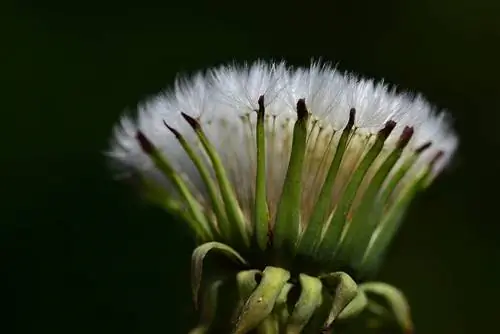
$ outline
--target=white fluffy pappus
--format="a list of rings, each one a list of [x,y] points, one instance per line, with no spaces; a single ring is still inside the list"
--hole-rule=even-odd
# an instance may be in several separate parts
[[[255,128],[259,96],[264,95],[266,112],[267,198],[271,218],[275,214],[288,165],[291,149],[293,126],[297,117],[296,107],[298,99],[304,99],[311,117],[303,175],[302,202],[302,222],[307,221],[325,178],[341,133],[348,121],[350,108],[355,108],[354,133],[349,141],[332,197],[332,209],[353,172],[375,137],[388,121],[395,121],[397,125],[385,142],[382,152],[373,165],[364,182],[367,183],[382,161],[394,148],[404,128],[410,125],[414,133],[394,171],[410,153],[431,142],[402,180],[399,188],[412,181],[431,161],[438,153],[442,156],[432,167],[434,177],[446,166],[457,147],[458,139],[450,128],[446,113],[440,113],[421,96],[407,93],[397,93],[382,82],[378,83],[349,74],[341,73],[329,65],[312,63],[309,68],[290,68],[284,62],[270,63],[260,61],[253,64],[240,66],[232,65],[219,67],[187,78],[178,79],[173,88],[147,100],[139,105],[136,120],[125,115],[116,127],[108,154],[121,176],[137,173],[172,190],[168,181],[157,169],[148,155],[143,152],[136,138],[138,129],[145,134],[164,154],[187,183],[195,197],[210,211],[210,201],[206,194],[206,190],[197,170],[171,131],[165,126],[164,122],[178,131],[196,148],[208,166],[211,166],[194,132],[181,115],[181,111],[198,120],[202,128],[220,156],[236,193],[241,208],[250,223],[254,202],[256,167],[256,151]]]

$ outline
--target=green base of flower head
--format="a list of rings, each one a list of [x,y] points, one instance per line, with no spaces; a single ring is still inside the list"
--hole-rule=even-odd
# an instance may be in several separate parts
[[[378,316],[383,315],[386,321],[391,322],[400,329],[402,333],[411,333],[413,328],[408,304],[400,291],[384,283],[372,282],[356,284],[350,276],[343,272],[336,272],[315,277],[305,274],[294,276],[283,268],[268,266],[261,270],[248,268],[248,265],[237,252],[226,245],[211,242],[200,246],[193,252],[193,298],[201,311],[200,324],[189,333],[212,333],[245,334],[249,333],[280,334],[308,333],[315,334],[326,332],[334,328],[334,325],[345,323],[356,319],[363,313],[376,311]],[[234,264],[233,271],[227,271],[227,275],[220,275],[221,271],[216,268],[205,268],[204,259],[212,254],[223,254]],[[202,271],[207,269],[213,274],[202,275]]]

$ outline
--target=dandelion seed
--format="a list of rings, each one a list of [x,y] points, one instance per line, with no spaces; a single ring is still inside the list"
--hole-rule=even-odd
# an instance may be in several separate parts
[[[118,175],[124,177],[139,176],[143,190],[151,200],[185,220],[199,245],[193,254],[192,282],[195,302],[201,306],[201,323],[195,331],[245,333],[264,328],[270,333],[317,333],[345,319],[355,318],[362,310],[373,309],[372,294],[379,295],[387,301],[385,308],[403,329],[410,331],[412,327],[407,305],[400,291],[383,283],[357,283],[345,270],[358,279],[370,276],[379,266],[414,195],[429,185],[448,163],[457,146],[457,138],[450,128],[446,113],[440,113],[419,95],[397,93],[383,84],[341,73],[327,65],[314,63],[307,69],[292,69],[281,63],[258,62],[252,65],[220,67],[176,82],[174,89],[149,99],[139,106],[137,119],[124,117],[116,128],[108,154]],[[203,276],[204,258],[218,251],[234,261],[234,273],[223,279]],[[235,279],[237,284],[233,321],[216,311],[221,305],[221,291],[229,288]],[[299,291],[299,296],[291,312],[284,309],[291,291]]]

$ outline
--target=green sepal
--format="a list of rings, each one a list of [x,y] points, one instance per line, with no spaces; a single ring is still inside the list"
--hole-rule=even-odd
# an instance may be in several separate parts
[[[209,252],[214,251],[221,253],[227,256],[227,258],[233,261],[242,266],[246,266],[247,262],[239,254],[239,253],[229,246],[218,242],[208,242],[199,246],[194,250],[192,254],[191,267],[191,285],[195,307],[199,305],[198,304],[199,292],[202,280],[204,261]]]
[[[197,223],[189,212],[186,211],[182,203],[178,200],[173,199],[169,193],[165,189],[154,182],[141,175],[134,176],[139,179],[141,190],[141,194],[146,201],[160,207],[164,209],[168,212],[180,218],[184,221],[187,222],[190,227],[197,224]]]
[[[233,333],[234,334],[243,334],[248,333],[256,328],[264,319],[270,315],[274,307],[277,298],[290,277],[290,273],[283,269],[275,267],[266,267],[262,274],[262,278],[259,284],[245,303],[237,319]]]
[[[322,302],[316,310],[306,326],[303,331],[303,333],[328,333],[326,330],[325,325],[329,317],[333,302],[333,296],[323,284],[322,295]]]
[[[430,173],[430,168],[428,168],[417,177],[414,182],[407,186],[400,196],[380,223],[376,230],[368,247],[365,252],[360,268],[367,272],[373,271],[378,265],[381,256],[389,245],[394,236],[397,232],[404,216],[413,199],[418,191],[422,190],[424,184]]]
[[[259,107],[257,112],[256,133],[257,161],[256,179],[255,202],[254,223],[256,243],[260,250],[265,250],[268,244],[269,219],[269,215],[267,203],[266,178],[266,144],[265,121],[265,115],[264,96],[261,96],[258,101]]]
[[[276,300],[275,305],[273,311],[274,314],[278,320],[281,331],[284,331],[290,315],[289,311],[288,302],[288,296],[290,291],[294,286],[290,283],[286,283],[282,289]]]
[[[401,329],[406,333],[413,333],[413,325],[411,317],[410,307],[403,293],[398,289],[386,283],[380,282],[368,282],[360,285],[359,289],[365,293],[370,301],[372,295],[384,299],[384,306]]]
[[[358,286],[354,280],[347,274],[343,272],[335,272],[319,276],[324,286],[329,290],[333,297],[333,301],[328,318],[325,325],[328,329],[347,305],[355,298],[358,293]]]
[[[311,318],[316,310],[322,304],[322,283],[320,279],[303,274],[299,274],[299,281],[301,289],[301,293],[298,300],[293,309],[292,313],[289,318],[285,333],[290,334],[300,334]]]
[[[190,226],[199,239],[205,241],[213,239],[214,235],[210,228],[203,211],[201,204],[194,198],[187,185],[177,172],[176,172],[167,159],[160,151],[142,132],[138,132],[136,137],[142,149],[151,159],[159,170],[170,180],[186,203],[191,216],[194,218],[190,221],[187,222],[193,224]]]
[[[388,182],[387,186],[381,191],[379,199],[380,207],[382,213],[384,208],[389,202],[390,198],[393,194],[400,182],[406,174],[415,163],[418,159],[419,155],[413,154],[405,160],[392,177]]]
[[[292,251],[296,246],[300,230],[302,174],[304,160],[307,144],[306,140],[307,138],[309,113],[306,108],[305,101],[302,99],[297,102],[297,119],[294,126],[293,133],[292,146],[288,168],[285,179],[280,200],[278,205],[273,233],[273,248],[283,251]]]
[[[373,144],[364,156],[353,174],[340,200],[335,209],[335,211],[326,231],[319,245],[317,252],[318,256],[329,262],[335,261],[336,257],[332,256],[337,249],[339,245],[343,230],[348,220],[348,215],[359,188],[365,176],[375,160],[383,148],[385,141],[395,127],[395,122],[389,121],[382,130],[380,130]]]
[[[236,276],[236,283],[238,288],[239,302],[238,308],[243,308],[246,301],[250,296],[257,286],[256,276],[262,273],[258,270],[246,270],[244,271],[240,271]]]
[[[237,274],[236,280],[238,288],[240,304],[237,308],[241,308],[244,306],[245,302],[250,296],[257,286],[256,276],[263,273],[258,270],[248,270],[246,271],[242,271]],[[263,320],[261,324],[256,327],[256,332],[262,334],[270,334],[279,333],[278,319],[272,314]]]
[[[358,292],[354,299],[341,311],[337,318],[339,320],[344,320],[354,318],[360,314],[364,311],[368,304],[368,300],[365,293],[358,288]]]
[[[380,222],[374,215],[378,204],[376,200],[382,186],[390,172],[401,156],[403,151],[411,138],[413,134],[413,128],[409,127],[405,127],[395,148],[387,157],[378,168],[368,185],[360,201],[359,206],[352,212],[352,220],[346,228],[346,232],[339,245],[335,258],[343,263],[349,263],[356,269],[358,269],[363,259],[364,254],[374,231]]]
[[[279,334],[280,332],[279,322],[276,316],[272,313],[262,321],[257,327],[255,331],[256,334]]]
[[[221,194],[225,206],[227,218],[230,222],[227,227],[231,229],[230,234],[238,237],[237,239],[242,246],[248,247],[250,244],[250,238],[248,228],[246,221],[228,177],[225,169],[218,153],[216,149],[207,137],[201,127],[198,121],[185,113],[180,113],[194,130],[210,160],[214,169],[215,174],[218,181]],[[237,231],[232,230],[237,227]]]
[[[222,236],[230,240],[232,237],[230,233],[231,229],[229,225],[229,222],[226,217],[217,187],[206,165],[202,161],[198,155],[180,132],[170,126],[164,121],[164,125],[173,133],[182,147],[197,169],[207,189],[215,216],[217,220],[217,225],[212,227],[215,230],[219,230]]]
[[[310,219],[299,241],[297,248],[297,253],[303,255],[312,256],[316,249],[317,245],[321,239],[324,225],[328,218],[329,214],[329,210],[331,203],[331,196],[338,172],[347,147],[349,137],[353,128],[355,117],[355,108],[351,109],[348,122],[339,139],[333,159],[331,163],[326,177],[315,205]]]

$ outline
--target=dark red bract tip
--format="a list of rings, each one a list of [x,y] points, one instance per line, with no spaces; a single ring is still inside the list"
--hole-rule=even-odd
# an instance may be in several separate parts
[[[174,128],[168,125],[164,119],[163,121],[164,125],[177,137],[175,138],[180,138],[181,136],[181,134]]]
[[[299,120],[307,118],[308,115],[308,111],[306,106],[305,99],[299,99],[297,103],[297,112],[298,118]]]
[[[413,127],[410,127],[406,126],[403,130],[398,141],[398,143],[397,145],[399,149],[401,149],[405,148],[412,137],[414,133],[414,131]]]
[[[186,120],[193,129],[199,129],[200,127],[200,125],[198,121],[194,118],[190,116],[183,112],[181,112],[182,117]]]
[[[140,145],[142,150],[147,154],[151,154],[154,150],[155,149],[153,144],[152,143],[141,131],[137,131],[136,135],[136,139],[137,139]]]
[[[430,146],[431,148],[432,142],[431,143],[430,141],[422,145],[418,148],[416,149],[416,153],[419,154],[420,154],[424,151],[428,149]]]
[[[385,125],[379,132],[379,136],[383,139],[385,140],[391,133],[395,127],[397,123],[395,121],[391,120],[389,120]]]

